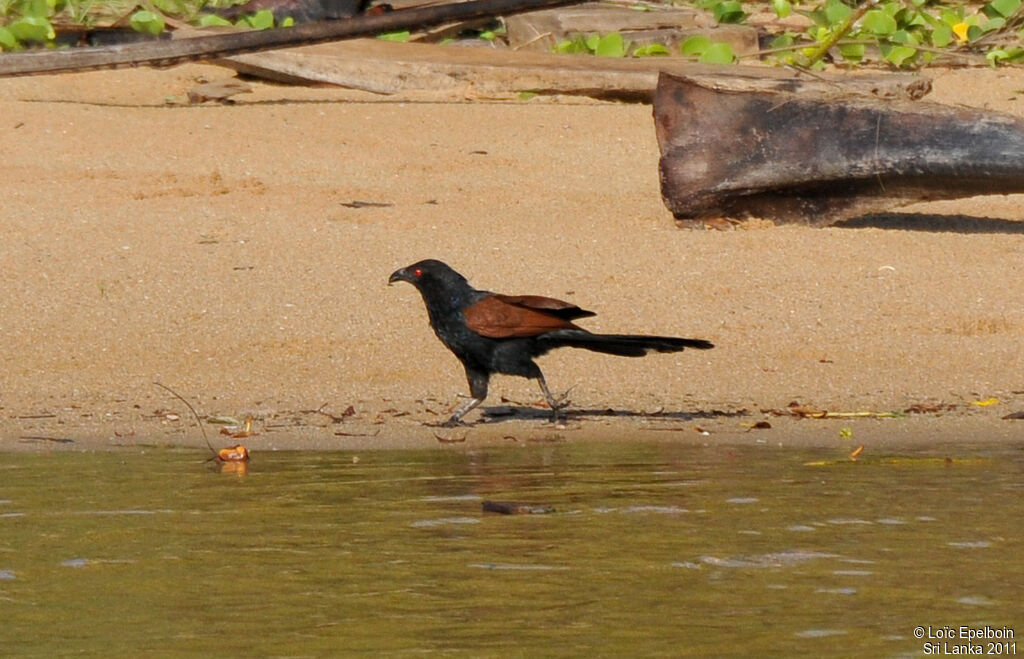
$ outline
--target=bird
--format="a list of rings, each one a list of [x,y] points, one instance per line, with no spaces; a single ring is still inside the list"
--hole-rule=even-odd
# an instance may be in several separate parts
[[[388,285],[403,281],[412,284],[420,292],[426,307],[430,324],[438,338],[463,363],[470,391],[470,398],[456,409],[443,426],[452,427],[462,424],[463,417],[486,399],[491,375],[497,373],[536,379],[556,422],[561,410],[568,406],[567,393],[557,398],[551,394],[541,369],[533,360],[555,348],[574,347],[617,356],[639,357],[651,352],[673,353],[689,348],[704,350],[715,347],[711,342],[701,339],[622,334],[596,334],[578,326],[572,321],[597,315],[569,302],[538,295],[505,295],[473,288],[465,277],[442,261],[427,259],[397,270],[390,275]]]

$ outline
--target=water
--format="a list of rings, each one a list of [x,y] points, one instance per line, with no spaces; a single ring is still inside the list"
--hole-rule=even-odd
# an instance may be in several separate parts
[[[923,641],[914,637],[915,626],[1013,628],[1024,655],[1024,541],[1024,452],[1021,447],[955,448],[831,463],[838,453],[757,447],[702,447],[659,444],[582,442],[479,449],[345,453],[257,453],[246,475],[219,473],[193,451],[152,449],[117,453],[0,454],[0,655],[177,656],[189,655],[322,656],[367,652],[537,656],[563,655],[691,655],[920,656]],[[525,502],[555,507],[552,514],[500,515],[481,511],[483,499]]]

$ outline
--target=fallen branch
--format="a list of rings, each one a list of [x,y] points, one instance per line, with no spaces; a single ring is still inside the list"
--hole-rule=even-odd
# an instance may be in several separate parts
[[[186,62],[296,46],[363,37],[404,30],[419,30],[446,23],[509,15],[578,3],[582,0],[472,0],[464,2],[414,8],[373,15],[362,15],[347,19],[305,24],[287,28],[238,32],[217,35],[90,48],[73,48],[61,50],[44,50],[0,55],[0,77],[71,72],[141,66],[172,66]]]
[[[796,81],[775,90],[734,92],[721,85],[662,73],[654,101],[655,124],[661,153],[660,166],[662,194],[667,206],[679,220],[751,217],[821,226],[845,219],[914,202],[989,194],[1024,193],[1024,119],[982,110],[929,103],[879,99],[861,94],[823,92]]]

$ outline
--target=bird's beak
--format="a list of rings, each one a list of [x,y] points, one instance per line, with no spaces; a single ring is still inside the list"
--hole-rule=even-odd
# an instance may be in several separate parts
[[[397,270],[391,274],[388,280],[388,284],[389,286],[395,282],[400,281],[411,281],[405,268]]]

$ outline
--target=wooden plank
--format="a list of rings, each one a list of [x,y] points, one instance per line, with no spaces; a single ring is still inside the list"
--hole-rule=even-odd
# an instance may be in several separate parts
[[[696,64],[680,58],[606,58],[408,43],[397,43],[380,40],[358,40],[226,58],[217,62],[243,73],[286,82],[324,83],[385,94],[408,92],[429,92],[440,98],[463,98],[467,96],[501,96],[525,91],[548,94],[580,95],[606,99],[652,102],[660,71],[689,76],[722,89],[785,89],[799,79],[810,87],[833,92],[867,93],[880,98],[919,98],[931,91],[929,78],[911,74],[833,74],[797,79],[792,71],[771,67]]]

